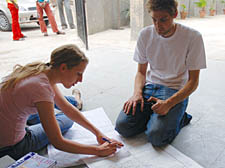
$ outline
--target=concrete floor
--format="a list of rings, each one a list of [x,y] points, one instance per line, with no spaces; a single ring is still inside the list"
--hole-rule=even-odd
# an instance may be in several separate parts
[[[82,96],[84,103],[84,110],[90,110],[102,106],[113,123],[114,123],[123,105],[124,101],[128,99],[132,94],[135,74],[137,66],[133,59],[133,54],[136,41],[130,41],[130,29],[126,28],[119,30],[110,30],[89,36],[89,45],[90,49],[86,51],[82,43],[76,35],[76,30],[66,30],[66,35],[58,35],[53,34],[49,26],[49,37],[44,37],[36,25],[26,25],[21,29],[29,37],[24,41],[16,42],[12,40],[12,32],[0,32],[0,65],[1,69],[0,74],[1,78],[10,72],[16,63],[23,64],[33,61],[43,61],[48,62],[51,51],[55,48],[63,44],[74,43],[78,45],[86,54],[89,58],[90,62],[84,75],[83,83],[75,86],[81,90]],[[190,98],[190,102],[187,111],[194,116],[190,125],[184,128],[172,144],[177,149],[197,162],[206,168],[225,168],[225,123],[224,119],[225,105],[225,87],[224,89],[225,80],[224,76],[225,70],[225,15],[218,15],[213,17],[207,17],[203,19],[197,18],[189,18],[186,20],[177,20],[177,22],[187,25],[198,30],[202,33],[205,45],[207,56],[207,69],[201,71],[199,88]],[[71,94],[71,89],[67,90],[60,86],[64,94],[68,95]]]

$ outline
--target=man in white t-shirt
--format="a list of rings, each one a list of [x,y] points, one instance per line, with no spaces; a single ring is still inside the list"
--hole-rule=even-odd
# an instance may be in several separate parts
[[[134,59],[138,64],[133,96],[129,100],[125,102],[124,106],[117,119],[115,128],[123,137],[130,137],[145,131],[149,142],[151,142],[153,146],[163,146],[172,142],[181,129],[183,127],[189,123],[192,118],[193,117],[185,112],[187,107],[189,95],[195,91],[198,85],[200,70],[206,68],[205,50],[201,34],[195,30],[174,22],[177,15],[177,2],[174,0],[148,0],[146,5],[154,24],[145,28],[140,32],[135,51]]]

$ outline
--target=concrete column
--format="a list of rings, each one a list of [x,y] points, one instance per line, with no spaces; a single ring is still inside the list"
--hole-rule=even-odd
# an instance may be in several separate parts
[[[151,24],[152,24],[152,20],[149,13],[148,13],[146,9],[145,4],[147,0],[131,0],[130,3],[130,18],[131,36],[131,40],[137,40],[138,36],[139,33],[142,28]]]
[[[112,9],[113,13],[112,14],[113,17],[112,20],[113,18],[112,23],[113,23],[112,26],[113,29],[119,29],[120,27],[120,0],[115,0],[111,1],[113,2],[113,7],[112,5],[113,11]]]

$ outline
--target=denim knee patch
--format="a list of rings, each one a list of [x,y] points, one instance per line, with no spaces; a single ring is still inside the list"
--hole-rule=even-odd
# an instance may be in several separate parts
[[[164,146],[171,143],[174,139],[176,136],[176,130],[172,130],[164,131],[157,130],[153,131],[148,134],[147,135],[148,141],[154,146],[159,147]]]
[[[116,124],[115,130],[119,132],[122,136],[127,137],[133,136],[138,134],[144,131],[146,128],[147,121],[149,120],[149,115],[145,115],[147,114],[144,112],[140,112],[140,110],[136,112],[134,116],[131,114],[128,115],[123,112],[125,111],[122,110],[119,115],[117,119]]]
[[[67,116],[62,113],[60,113],[56,115],[56,120],[57,120],[60,127],[62,133],[64,133],[68,131],[72,126],[73,125],[73,121],[67,117]]]

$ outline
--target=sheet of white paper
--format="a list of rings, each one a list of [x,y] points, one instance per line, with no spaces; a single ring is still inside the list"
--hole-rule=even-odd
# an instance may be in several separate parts
[[[57,160],[57,167],[67,167],[81,164],[85,163],[82,161],[85,160],[90,162],[94,162],[108,158],[119,160],[121,158],[127,157],[131,154],[126,149],[126,148],[119,149],[116,153],[117,154],[107,157],[99,157],[91,155],[75,154],[73,154],[57,150],[52,145],[48,145],[48,152],[49,158],[51,158]],[[122,141],[122,140],[118,134],[114,129],[114,127],[102,108],[98,108],[90,111],[82,112],[83,115],[94,125],[98,128],[106,135],[111,138],[118,139],[116,140]],[[70,130],[64,135],[65,138],[70,139],[83,144],[97,144],[97,141],[95,136],[89,131],[75,123],[74,124]]]
[[[126,145],[114,155],[109,157],[100,158],[95,156],[75,154],[72,154],[56,150],[50,144],[48,148],[49,152],[49,157],[58,161],[58,167],[66,167],[79,164],[86,163],[89,168],[141,168],[202,168],[201,166],[191,159],[180,152],[170,145],[164,148],[153,148],[151,144],[147,142],[146,134],[142,134],[135,137],[129,138],[123,138],[115,131],[113,126],[102,108],[99,108],[94,110],[83,112],[84,116],[90,121],[104,133],[108,136],[123,142]],[[93,144],[97,143],[94,135],[85,129],[74,123],[73,127],[65,134],[66,138],[74,140],[81,143]]]
[[[153,148],[151,144],[147,142],[147,137],[143,134],[142,134],[132,138],[124,138],[123,142],[125,143],[126,148],[130,151],[131,155],[129,157],[123,158],[117,161],[112,160],[109,158],[95,162],[84,162],[87,164],[89,168],[106,168],[104,167],[111,168],[203,168],[198,164],[194,161],[183,154],[170,145],[164,148]]]

